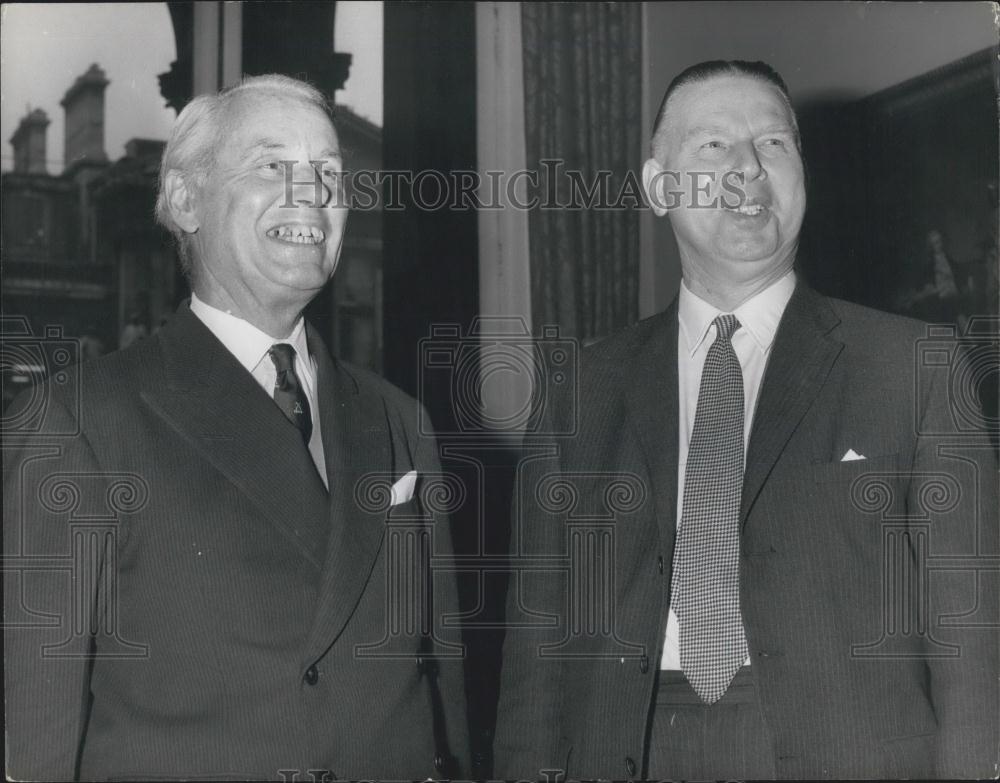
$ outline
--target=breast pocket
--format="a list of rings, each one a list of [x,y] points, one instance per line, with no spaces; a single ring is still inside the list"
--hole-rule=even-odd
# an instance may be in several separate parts
[[[764,494],[770,497],[772,504],[782,505],[797,512],[834,519],[857,514],[867,514],[882,510],[890,513],[906,500],[899,493],[908,480],[908,472],[900,469],[898,453],[894,453],[867,459],[824,463],[809,463],[788,467],[776,472],[767,482]]]
[[[870,474],[881,474],[885,473],[895,476],[899,465],[899,453],[891,453],[870,458],[824,463],[813,463],[807,466],[803,476],[817,484],[840,483],[852,483],[860,477]]]
[[[877,568],[881,546],[883,523],[905,515],[909,472],[900,469],[899,455],[894,453],[862,460],[826,463],[809,463],[785,470],[767,483],[753,514],[759,521],[760,542],[753,542],[757,552],[767,543],[776,551],[792,551],[809,554],[810,566],[826,571],[831,570],[831,562],[851,563],[853,568]]]

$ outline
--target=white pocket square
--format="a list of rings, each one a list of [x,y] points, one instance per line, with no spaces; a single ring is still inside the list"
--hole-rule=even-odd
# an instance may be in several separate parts
[[[863,460],[867,459],[865,456],[856,452],[852,449],[848,449],[841,459],[841,462]]]
[[[413,470],[407,473],[391,487],[391,506],[395,506],[407,502],[412,499],[417,479],[417,472]]]

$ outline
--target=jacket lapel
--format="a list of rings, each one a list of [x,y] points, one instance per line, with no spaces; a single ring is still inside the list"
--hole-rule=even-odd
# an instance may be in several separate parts
[[[268,395],[185,304],[158,335],[163,348],[165,383],[144,390],[141,394],[147,405],[258,507],[262,514],[318,569],[326,548],[325,531],[316,529],[326,518],[326,495],[309,454],[297,430],[290,425]]]
[[[394,469],[390,430],[383,399],[375,395],[360,395],[357,383],[344,367],[333,360],[319,336],[310,328],[309,335],[310,350],[317,360],[320,415],[329,482],[329,511],[333,525],[322,573],[316,614],[306,649],[306,662],[315,661],[338,637],[353,613],[368,581],[385,533],[386,511],[367,510],[355,500],[355,491],[361,478],[368,473],[386,473]]]
[[[830,337],[829,332],[840,322],[826,299],[799,281],[781,320],[763,381],[748,447],[741,506],[741,520],[744,525],[756,498],[786,444],[819,392],[844,344]]]
[[[676,528],[678,449],[677,303],[676,298],[654,326],[644,343],[639,346],[635,358],[636,373],[626,395],[626,405],[648,467],[664,556],[669,557],[672,552]]]

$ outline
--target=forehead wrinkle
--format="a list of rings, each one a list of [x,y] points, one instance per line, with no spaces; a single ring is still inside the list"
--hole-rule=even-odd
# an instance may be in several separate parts
[[[730,132],[730,129],[721,125],[699,125],[688,129],[683,136],[683,141],[695,136],[703,134],[720,133],[724,134]]]
[[[749,75],[720,75],[715,76],[680,85],[667,101],[662,112],[661,123],[654,131],[650,144],[650,152],[653,157],[663,161],[667,153],[668,140],[672,136],[679,143],[684,143],[693,133],[687,132],[678,139],[676,135],[678,127],[678,103],[683,113],[686,103],[696,91],[718,81],[729,81],[733,83],[740,81],[752,82],[762,86],[777,98],[781,106],[780,113],[782,117],[779,124],[796,138],[797,144],[799,139],[797,118],[789,99],[778,88],[761,78]],[[705,119],[711,119],[710,113]]]
[[[270,138],[263,138],[254,141],[247,145],[245,152],[251,155],[260,152],[268,152],[285,150],[289,150],[289,144]],[[331,158],[335,158],[339,160],[341,156],[340,150],[335,147],[326,147],[318,155],[317,160],[323,160]]]
[[[743,122],[730,125],[710,124],[696,125],[686,131],[682,138],[682,142],[701,135],[712,134],[732,135],[742,130]],[[782,121],[770,124],[758,129],[750,128],[754,136],[773,133],[794,133],[794,127],[787,122]]]
[[[260,150],[265,152],[283,149],[285,145],[277,141],[265,138],[253,141],[246,146],[246,151],[253,152]]]

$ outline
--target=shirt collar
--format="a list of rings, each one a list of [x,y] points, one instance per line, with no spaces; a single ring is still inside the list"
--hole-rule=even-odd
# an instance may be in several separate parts
[[[205,303],[192,292],[191,301],[191,310],[213,333],[234,356],[244,368],[251,372],[263,361],[271,347],[278,343],[290,343],[298,356],[303,358],[309,356],[304,325],[304,319],[300,316],[288,337],[281,339],[276,339],[265,333],[247,321]]]
[[[733,310],[741,325],[751,336],[760,351],[765,354],[769,351],[785,308],[793,292],[796,281],[794,271],[790,270],[787,274]],[[690,291],[682,279],[678,305],[680,329],[689,354],[693,355],[705,339],[714,319],[722,312]]]

